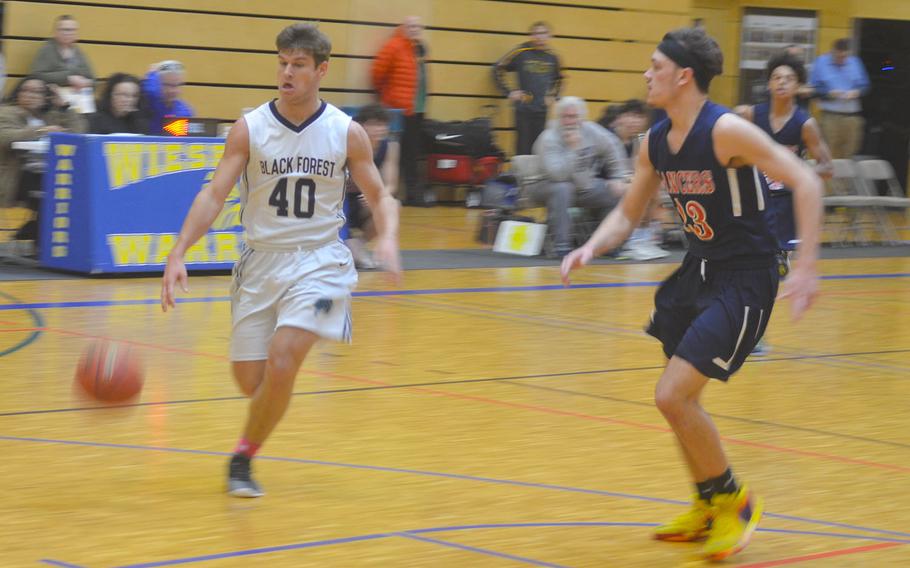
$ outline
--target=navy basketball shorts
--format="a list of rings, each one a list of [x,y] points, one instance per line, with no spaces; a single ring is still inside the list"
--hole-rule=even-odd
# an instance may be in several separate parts
[[[770,207],[773,212],[773,220],[772,225],[773,231],[777,239],[781,250],[786,251],[794,251],[797,243],[796,236],[795,216],[792,191],[785,189],[781,190],[774,190],[770,192]]]
[[[705,376],[725,381],[740,368],[765,331],[778,289],[779,277],[776,260],[773,256],[736,259],[722,262],[706,261],[687,254],[682,264],[659,288],[655,296],[655,307],[647,333],[661,341],[666,358],[677,356],[687,361]]]

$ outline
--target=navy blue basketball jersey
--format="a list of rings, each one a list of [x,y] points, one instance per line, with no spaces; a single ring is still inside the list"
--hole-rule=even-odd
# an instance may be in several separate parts
[[[807,149],[802,137],[802,127],[811,117],[808,113],[797,107],[791,117],[779,131],[774,132],[770,123],[770,106],[768,102],[753,106],[753,123],[771,136],[774,141],[786,147],[801,158],[805,159]],[[784,185],[780,182],[767,178],[770,191],[779,191],[785,189]]]
[[[689,244],[689,253],[700,258],[719,261],[745,256],[774,255],[778,249],[777,240],[771,230],[765,212],[770,196],[764,177],[754,166],[730,168],[718,162],[715,154],[712,134],[715,122],[730,110],[707,100],[677,154],[671,153],[667,140],[671,125],[670,119],[665,119],[651,128],[649,138],[649,160],[662,179],[683,223]]]

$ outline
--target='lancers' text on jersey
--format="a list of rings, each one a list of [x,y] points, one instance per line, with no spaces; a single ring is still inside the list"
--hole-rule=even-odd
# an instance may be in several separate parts
[[[669,194],[674,195],[709,195],[715,193],[715,186],[712,173],[709,169],[700,171],[692,170],[682,170],[680,171],[674,171],[660,172],[662,178]]]

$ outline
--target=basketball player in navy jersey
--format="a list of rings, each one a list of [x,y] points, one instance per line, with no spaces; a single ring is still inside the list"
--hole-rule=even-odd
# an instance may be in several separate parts
[[[776,142],[786,147],[804,160],[808,154],[816,160],[815,172],[823,178],[829,178],[833,172],[830,151],[822,136],[817,121],[798,105],[797,97],[800,86],[805,83],[807,75],[803,62],[786,50],[769,60],[766,69],[771,102],[750,106],[745,105],[736,107],[735,112],[763,130]],[[774,230],[781,251],[780,262],[781,275],[785,277],[789,269],[790,255],[796,248],[796,233],[793,206],[792,191],[779,181],[766,177],[771,197],[768,203]],[[765,355],[768,350],[766,342],[760,341],[753,351],[753,355]]]
[[[701,393],[710,379],[725,381],[738,370],[765,328],[777,293],[779,276],[776,265],[777,243],[764,213],[770,196],[759,169],[793,189],[799,235],[799,259],[786,284],[793,315],[797,319],[811,304],[817,292],[817,262],[822,210],[822,183],[818,176],[791,152],[771,140],[763,131],[708,99],[709,81],[722,72],[723,56],[716,42],[699,29],[687,28],[667,33],[651,58],[651,65],[645,74],[648,88],[648,103],[666,110],[668,118],[652,126],[643,142],[629,191],[587,242],[564,258],[561,270],[564,284],[568,284],[570,271],[586,265],[599,254],[620,245],[636,226],[661,183],[665,183],[685,226],[690,249],[682,264],[660,287],[655,296],[656,306],[648,332],[660,340],[668,362],[656,386],[655,401],[676,435],[698,492],[689,511],[655,530],[655,539],[678,541],[707,540],[702,551],[706,559],[721,560],[745,547],[762,514],[762,502],[734,478],[713,422],[700,404]]]
[[[175,285],[186,291],[185,253],[212,225],[236,181],[241,180],[242,221],[245,231],[245,248],[233,270],[231,356],[233,374],[242,392],[251,398],[247,420],[228,467],[228,494],[239,497],[259,497],[265,493],[251,475],[251,460],[285,413],[290,401],[296,374],[309,351],[319,338],[349,341],[351,334],[351,292],[358,279],[350,252],[339,239],[346,168],[368,201],[378,233],[374,258],[397,278],[401,274],[398,247],[398,203],[388,192],[373,161],[370,141],[363,128],[340,110],[318,98],[320,82],[327,72],[331,43],[314,25],[299,23],[287,27],[276,37],[278,98],[247,113],[230,130],[223,155],[210,183],[198,193],[168,260],[162,282],[161,309],[175,308]]]

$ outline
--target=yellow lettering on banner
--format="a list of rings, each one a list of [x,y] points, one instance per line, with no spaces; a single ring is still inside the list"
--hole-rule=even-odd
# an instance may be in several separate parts
[[[54,217],[53,222],[53,228],[58,229],[65,229],[69,228],[70,222],[68,217],[64,217]]]
[[[55,204],[55,215],[64,215],[68,214],[69,210],[69,203],[60,202]]]
[[[200,262],[205,262],[209,261],[209,256],[208,237],[204,236],[186,251],[185,258],[185,263]]]
[[[68,255],[68,247],[62,245],[52,246],[52,256],[55,258],[59,258],[64,257]]]
[[[236,261],[239,256],[237,252],[238,248],[238,233],[214,233],[215,245],[215,260],[219,262]]]
[[[177,236],[176,234],[168,233],[159,235],[156,248],[154,263],[159,264],[166,263],[167,257],[176,242]]]
[[[207,159],[206,145],[197,143],[186,145],[186,156],[187,162],[186,167],[191,170],[202,169],[206,167]]]
[[[55,243],[68,243],[69,240],[67,231],[53,231],[52,242]]]
[[[145,152],[147,159],[147,166],[142,179],[143,179],[161,174],[161,165],[160,148],[158,144],[145,144]]]
[[[216,144],[214,145],[210,145],[211,153],[211,161],[208,167],[216,167],[220,161],[224,153],[224,144]]]
[[[71,199],[71,189],[67,187],[56,187],[54,194],[55,199],[60,200],[67,200]]]
[[[182,170],[182,156],[183,144],[166,144],[164,148],[165,152],[164,168],[164,173],[170,173],[180,171]]]
[[[56,144],[55,147],[55,152],[57,156],[62,157],[70,157],[74,156],[76,150],[76,146],[71,144]]]
[[[56,171],[73,171],[73,166],[71,159],[62,159],[57,161],[56,166]]]
[[[111,250],[112,261],[115,266],[141,265],[148,264],[150,253],[150,246],[152,239],[152,235],[148,234],[128,234],[124,235],[107,235],[108,244]]]
[[[103,150],[108,171],[108,177],[111,189],[116,189],[139,180],[142,174],[142,144],[134,143],[118,143],[112,142],[104,144]]]
[[[60,185],[66,185],[64,186],[72,185],[72,175],[64,173],[57,173],[55,177],[55,184]]]

